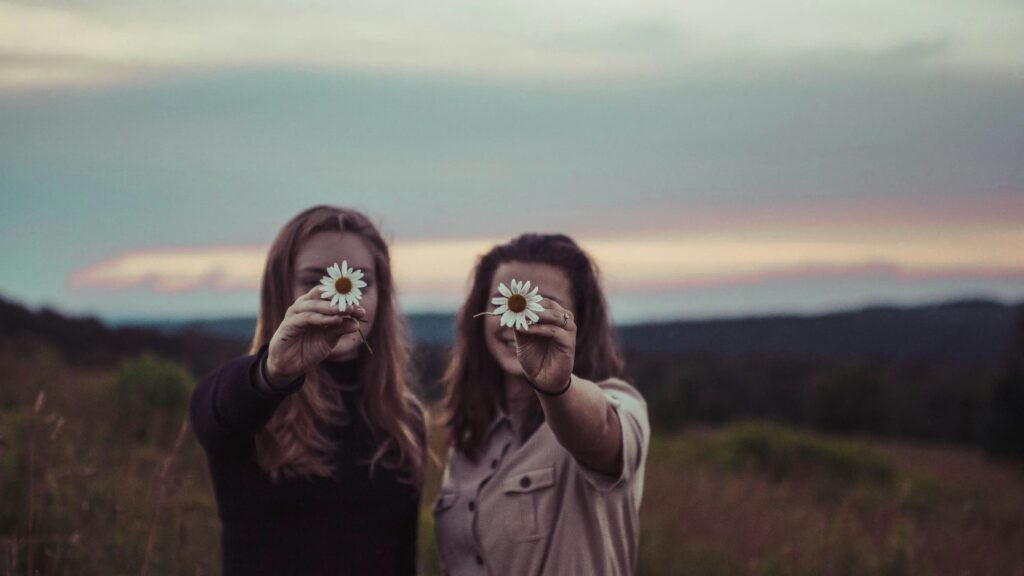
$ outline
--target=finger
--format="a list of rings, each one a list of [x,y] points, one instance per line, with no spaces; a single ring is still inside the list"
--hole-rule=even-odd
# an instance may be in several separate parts
[[[319,300],[306,299],[308,300],[302,300],[292,305],[289,311],[294,315],[295,314],[306,312],[315,312],[327,315],[340,315],[341,313],[338,306],[333,304],[328,300],[317,299]]]
[[[518,329],[513,331],[518,353],[530,345],[546,341],[554,343],[556,348],[568,351],[572,356],[576,341],[576,332],[567,330],[559,326],[547,324],[537,324],[529,326],[528,330]]]
[[[546,310],[553,312],[559,324],[562,322],[563,316],[565,314],[569,315],[570,321],[574,321],[575,317],[574,313],[570,310],[566,308],[556,301],[551,299],[545,298],[538,303]],[[534,310],[539,316],[542,312]]]
[[[310,290],[296,298],[293,303],[286,312],[286,318],[292,312],[291,308],[302,302],[320,300],[323,292],[321,286],[318,285],[311,288]]]
[[[351,316],[344,315],[340,317],[344,320],[343,321],[338,328],[337,331],[342,336],[357,332],[360,328],[359,321]]]
[[[568,309],[564,307],[561,303],[553,299],[548,298],[544,298],[539,301],[540,305],[546,309],[549,309],[559,311],[567,311]]]
[[[320,299],[323,292],[323,287],[321,284],[317,284],[304,294],[298,299],[295,301],[297,302],[301,300]]]
[[[517,346],[521,345],[519,340],[521,336],[535,336],[547,338],[553,338],[565,333],[566,332],[559,327],[548,325],[540,325],[536,324],[531,326],[527,329],[517,328],[513,330]]]
[[[350,304],[345,308],[344,313],[345,315],[350,316],[357,319],[363,319],[366,315],[366,311],[364,307],[358,304]]]
[[[330,315],[320,314],[316,312],[307,311],[296,314],[289,319],[290,323],[296,327],[306,329],[313,327],[327,328],[343,332],[354,332],[358,323],[350,318],[339,315]]]
[[[574,331],[576,327],[573,314],[569,311],[559,306],[558,309],[547,309],[535,313],[538,318],[533,325],[550,325],[568,331]]]

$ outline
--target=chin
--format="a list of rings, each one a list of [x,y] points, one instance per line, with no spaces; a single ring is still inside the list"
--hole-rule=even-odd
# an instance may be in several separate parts
[[[359,350],[347,347],[343,349],[335,349],[327,356],[327,360],[336,362],[354,359],[358,356],[358,351]]]

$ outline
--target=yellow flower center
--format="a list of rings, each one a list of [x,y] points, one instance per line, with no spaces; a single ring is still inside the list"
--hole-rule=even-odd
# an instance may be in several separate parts
[[[353,285],[350,279],[346,277],[341,277],[335,280],[335,290],[340,294],[347,294],[353,289]]]
[[[525,297],[519,294],[513,294],[508,300],[508,307],[512,312],[516,313],[523,312],[527,307],[527,301]]]

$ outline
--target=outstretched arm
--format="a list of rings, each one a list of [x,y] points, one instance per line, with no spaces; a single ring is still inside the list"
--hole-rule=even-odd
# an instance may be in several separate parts
[[[537,313],[540,319],[526,330],[515,330],[518,356],[525,377],[534,387],[542,405],[547,422],[558,440],[582,465],[609,476],[620,476],[622,465],[622,431],[618,415],[606,396],[595,383],[572,374],[575,351],[577,329],[571,313],[552,300],[544,300],[542,304],[545,309]]]

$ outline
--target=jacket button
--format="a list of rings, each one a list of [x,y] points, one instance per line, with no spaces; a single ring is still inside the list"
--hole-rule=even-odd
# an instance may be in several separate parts
[[[529,477],[528,476],[524,476],[520,481],[520,485],[522,488],[526,488],[530,487],[531,483],[531,481]]]

